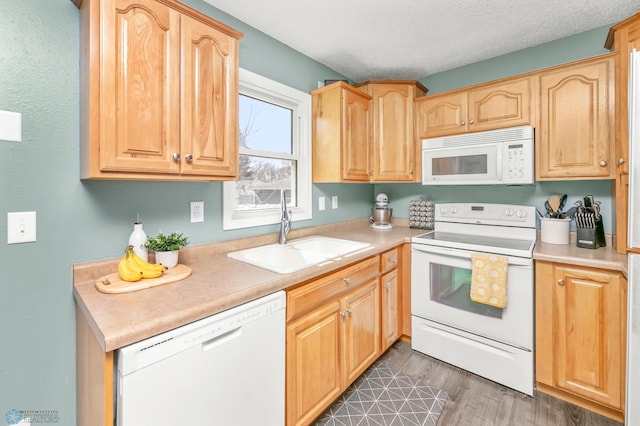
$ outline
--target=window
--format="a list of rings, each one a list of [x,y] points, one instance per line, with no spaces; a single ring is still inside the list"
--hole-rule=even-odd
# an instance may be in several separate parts
[[[311,200],[311,99],[310,95],[248,71],[240,69],[239,125],[239,180],[223,182],[223,229],[227,230],[278,223],[281,217],[281,194],[285,195],[287,208],[292,211],[291,221],[307,220],[311,218],[312,207]]]

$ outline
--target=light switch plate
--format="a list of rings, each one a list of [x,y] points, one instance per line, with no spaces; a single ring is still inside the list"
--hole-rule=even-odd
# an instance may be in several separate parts
[[[7,244],[11,244],[31,242],[36,242],[36,211],[31,212],[11,212],[7,213]]]
[[[337,195],[333,195],[331,200],[332,202],[332,209],[337,209],[338,207],[338,197]]]
[[[321,196],[318,199],[318,207],[319,211],[321,211],[325,210],[326,206],[325,205],[325,197]]]
[[[22,113],[0,110],[0,141],[21,142],[22,138]]]

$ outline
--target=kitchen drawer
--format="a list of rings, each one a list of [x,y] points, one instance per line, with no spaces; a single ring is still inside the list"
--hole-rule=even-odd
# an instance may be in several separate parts
[[[386,252],[381,255],[381,272],[384,273],[396,268],[398,265],[399,252],[399,248],[395,248]]]
[[[331,299],[339,296],[365,282],[379,275],[380,256],[375,256],[326,276],[296,288],[287,293],[287,321],[288,321],[322,304]]]

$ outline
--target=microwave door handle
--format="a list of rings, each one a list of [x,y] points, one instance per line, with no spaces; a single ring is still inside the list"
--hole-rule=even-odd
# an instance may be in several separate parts
[[[497,181],[502,183],[503,179],[503,164],[502,160],[503,156],[503,150],[507,149],[507,145],[505,144],[500,144],[496,146],[496,155],[497,177]]]

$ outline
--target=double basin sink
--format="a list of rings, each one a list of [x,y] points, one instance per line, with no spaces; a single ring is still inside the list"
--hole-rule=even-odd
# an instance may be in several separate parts
[[[228,253],[231,258],[278,273],[285,274],[294,272],[312,266],[367,248],[371,244],[355,241],[335,238],[316,236],[312,236],[289,241],[287,244],[281,245],[276,243]]]

